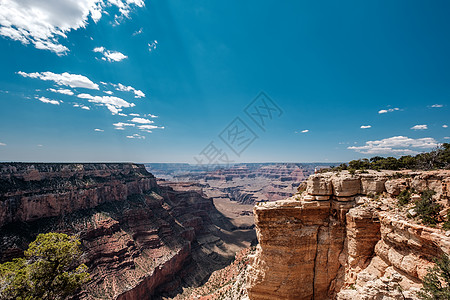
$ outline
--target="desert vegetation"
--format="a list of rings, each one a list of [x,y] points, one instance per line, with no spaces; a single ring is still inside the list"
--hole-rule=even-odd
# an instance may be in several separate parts
[[[386,157],[376,156],[369,159],[365,158],[351,161],[348,164],[344,163],[338,166],[325,169],[321,169],[321,172],[332,171],[337,171],[348,170],[349,172],[354,174],[356,170],[364,171],[367,170],[399,170],[408,169],[417,170],[450,169],[450,143],[443,143],[434,150],[429,152],[418,154],[414,156],[409,155],[398,158],[392,157]]]
[[[450,259],[448,255],[444,253],[441,258],[435,260],[435,266],[429,269],[427,274],[423,280],[423,287],[418,294],[419,298],[425,300],[446,299],[450,299]]]
[[[87,272],[87,267],[83,264],[79,264],[82,253],[80,246],[80,241],[74,236],[70,236],[60,233],[49,233],[38,235],[35,241],[31,242],[28,248],[24,253],[24,257],[14,259],[13,261],[4,263],[0,265],[0,299],[10,300],[14,299],[21,300],[44,299],[64,299],[71,295],[85,283],[89,280],[89,275]]]

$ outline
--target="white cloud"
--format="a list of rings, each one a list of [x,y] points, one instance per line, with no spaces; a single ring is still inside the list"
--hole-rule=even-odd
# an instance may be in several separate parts
[[[111,95],[114,93],[111,91],[104,91],[104,93]]]
[[[304,130],[302,130],[301,133],[308,133],[310,131],[306,129]]]
[[[411,129],[416,130],[426,130],[428,129],[427,125],[416,125],[412,127],[411,128]]]
[[[131,113],[128,115],[133,116],[139,117],[141,115],[136,113],[135,113]]]
[[[138,128],[143,131],[149,132],[149,133],[153,132],[150,130],[155,129],[163,129],[165,128],[161,126],[151,125],[139,125]]]
[[[24,77],[34,78],[46,81],[54,81],[56,84],[61,85],[69,86],[73,88],[83,88],[99,90],[99,86],[91,81],[90,79],[82,75],[76,74],[72,74],[65,72],[61,74],[57,74],[52,72],[43,72],[27,73],[20,71],[16,73]]]
[[[150,52],[156,49],[158,42],[157,40],[152,41],[154,42],[148,43],[149,50]]]
[[[444,139],[450,139],[450,137],[444,137]]]
[[[103,47],[97,47],[93,49],[94,52],[103,53],[105,50],[105,48]]]
[[[436,147],[438,145],[437,141],[433,138],[422,138],[416,139],[410,138],[403,136],[394,136],[394,137],[373,141],[367,141],[364,146],[351,146],[347,148],[361,153],[374,155],[375,154],[410,155],[418,153],[417,149],[428,149]]]
[[[118,113],[119,116],[125,116],[126,118],[127,114],[122,113]]]
[[[143,136],[138,134],[134,134],[130,136],[126,136],[127,138],[132,139],[145,139],[145,136]]]
[[[6,144],[5,143],[1,143],[0,141],[0,146],[6,146]]]
[[[104,130],[96,128],[96,129],[93,130],[96,132],[104,132]]]
[[[377,112],[380,114],[382,114],[390,112],[398,111],[401,109],[397,108],[391,108],[389,109],[385,110],[387,109],[384,109]]]
[[[136,117],[129,121],[136,123],[145,124],[151,124],[155,122],[150,120],[143,118]]]
[[[448,128],[448,125],[445,124],[441,126],[444,128]]]
[[[116,62],[122,61],[122,60],[127,58],[129,57],[125,55],[120,52],[116,51],[105,51],[103,59],[108,61],[111,62],[115,61]]]
[[[134,107],[135,105],[134,103],[130,103],[120,98],[112,96],[95,96],[88,94],[80,94],[76,96],[83,99],[88,99],[88,101],[92,103],[96,103],[100,105],[105,106],[114,114],[117,114],[124,108]]]
[[[95,52],[101,53],[103,55],[102,60],[104,60],[110,62],[119,62],[129,57],[127,56],[122,53],[121,52],[108,50],[103,47],[97,47],[92,50]]]
[[[145,94],[140,90],[138,90],[134,88],[131,86],[126,86],[120,83],[118,84],[111,84],[117,89],[115,90],[121,91],[132,92],[135,94],[135,98],[140,98],[145,97]]]
[[[113,126],[117,127],[114,129],[120,130],[124,130],[126,126],[127,127],[133,127],[136,125],[134,124],[129,123],[117,122],[119,123],[114,123]]]
[[[371,128],[371,125],[363,125],[359,128],[363,129],[367,129]]]
[[[37,97],[35,98],[44,103],[46,103],[55,105],[59,105],[60,103],[60,102],[56,100],[52,100],[44,97]]]
[[[89,21],[89,15],[95,23],[100,19],[106,8],[113,5],[117,6],[121,15],[116,17],[116,20],[124,17],[128,17],[132,7],[144,7],[144,0],[66,0],[62,1],[58,0],[50,1],[26,1],[2,0],[0,3],[0,35],[14,40],[19,41],[23,44],[32,44],[37,48],[51,51],[59,55],[63,55],[69,51],[67,47],[60,44],[60,38],[67,38],[67,32],[81,28],[85,28]]]
[[[68,89],[57,89],[49,88],[48,90],[52,92],[57,93],[68,95],[74,95],[73,91],[72,91]]]
[[[91,109],[87,106],[80,104],[74,104],[73,107],[78,107],[85,110],[89,110]]]
[[[134,36],[141,34],[143,32],[143,28],[140,28],[140,29],[132,34]]]
[[[444,106],[441,104],[435,104],[430,107],[434,108],[441,108]]]

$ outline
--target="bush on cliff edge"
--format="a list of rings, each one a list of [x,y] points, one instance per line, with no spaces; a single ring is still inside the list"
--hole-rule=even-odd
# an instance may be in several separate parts
[[[71,295],[86,282],[90,279],[87,271],[87,267],[83,264],[79,264],[82,253],[80,247],[80,241],[74,236],[70,236],[60,233],[48,233],[46,234],[39,234],[35,241],[30,244],[28,249],[24,253],[25,258],[21,258],[15,259],[11,262],[7,262],[0,265],[0,299],[16,299],[20,300],[43,299],[63,299]]]
[[[450,299],[450,259],[448,255],[444,253],[442,257],[435,261],[436,265],[433,268],[429,269],[427,274],[423,280],[423,287],[419,293],[418,291],[418,295],[421,299],[428,300],[445,300]]]

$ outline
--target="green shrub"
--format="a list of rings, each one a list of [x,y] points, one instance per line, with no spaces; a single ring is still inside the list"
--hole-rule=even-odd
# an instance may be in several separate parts
[[[447,213],[446,220],[443,224],[442,228],[445,230],[450,230],[450,209]]]
[[[428,269],[428,273],[423,280],[423,287],[418,294],[419,298],[424,300],[443,299],[450,299],[450,260],[448,255],[444,253],[441,258],[435,261],[436,265],[432,268]]]
[[[399,195],[397,197],[398,205],[403,206],[409,203],[411,199],[411,191],[407,189],[401,191]]]
[[[35,241],[30,244],[28,249],[24,253],[25,258],[16,259],[11,262],[7,262],[0,265],[0,299],[10,300],[11,299],[23,300],[40,299],[64,299],[70,296],[89,279],[86,265],[78,263],[82,254],[79,240],[75,237],[60,233],[48,233],[46,234],[39,234]]]
[[[424,224],[435,225],[438,221],[439,214],[441,207],[438,203],[436,203],[432,197],[436,192],[432,190],[424,190],[421,196],[421,199],[416,202],[414,209]]]

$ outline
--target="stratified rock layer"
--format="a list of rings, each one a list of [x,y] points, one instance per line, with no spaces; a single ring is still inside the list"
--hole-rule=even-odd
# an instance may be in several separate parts
[[[406,188],[419,192],[429,189],[436,191],[435,199],[446,207],[449,195],[448,188],[450,180],[450,171],[409,172],[376,172],[371,172],[352,175],[347,172],[317,174],[310,176],[304,192],[285,200],[256,205],[254,209],[256,227],[259,244],[247,272],[247,288],[250,299],[418,299],[415,292],[421,287],[421,281],[432,264],[433,258],[439,257],[443,252],[450,253],[450,239],[443,230],[424,226],[408,218],[398,209],[392,209],[391,204],[396,202],[394,197]]]

